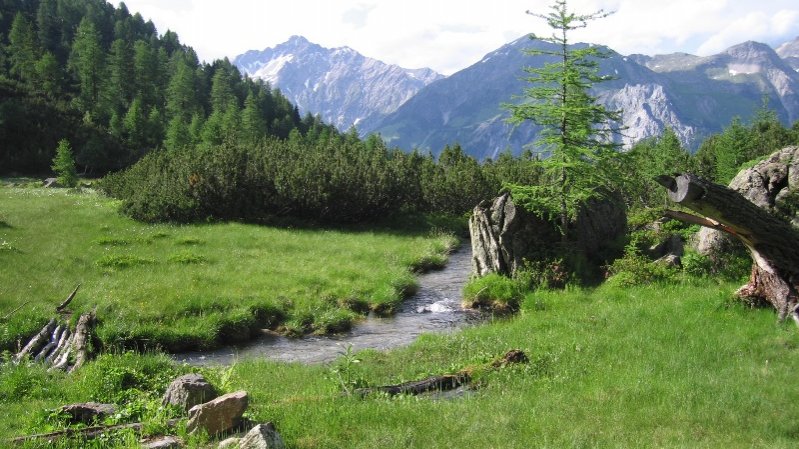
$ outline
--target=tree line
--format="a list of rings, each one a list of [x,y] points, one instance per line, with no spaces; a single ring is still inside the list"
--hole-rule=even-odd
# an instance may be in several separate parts
[[[311,115],[301,117],[297,108],[268,83],[243,76],[227,59],[202,64],[192,48],[182,44],[175,32],[167,31],[160,37],[152,22],[130,13],[123,2],[117,8],[102,0],[1,0],[0,5],[0,158],[0,172],[42,173],[47,171],[59,141],[65,137],[71,142],[78,166],[85,172],[97,175],[129,166],[154,148],[175,149],[204,142],[216,144],[231,136],[252,143],[269,136],[285,138],[295,129],[305,134],[312,128],[325,127],[321,120]],[[325,132],[334,133],[335,129],[328,126]]]

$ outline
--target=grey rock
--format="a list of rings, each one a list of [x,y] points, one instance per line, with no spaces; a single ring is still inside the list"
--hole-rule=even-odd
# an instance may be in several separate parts
[[[662,241],[654,245],[649,248],[649,255],[655,259],[659,259],[669,255],[680,257],[684,255],[684,247],[685,243],[680,235],[676,234],[672,234]]]
[[[180,438],[173,436],[165,436],[150,440],[142,443],[142,448],[149,449],[178,449],[184,447],[184,442]]]
[[[243,437],[239,443],[240,449],[285,449],[285,445],[281,437],[271,422],[264,424],[260,424],[254,427]]]
[[[162,399],[163,405],[174,405],[180,407],[183,411],[187,411],[196,405],[210,401],[218,396],[212,385],[208,383],[202,375],[196,374],[188,374],[176,378],[168,387]]]
[[[202,429],[212,436],[232,429],[241,423],[241,419],[248,406],[248,395],[246,391],[239,391],[221,396],[203,404],[197,405],[193,407],[189,410],[189,420],[187,424],[187,432],[192,433]]]
[[[217,449],[236,449],[240,448],[240,443],[242,438],[238,437],[230,437],[220,442]]]
[[[91,402],[64,405],[60,410],[70,416],[70,422],[75,423],[91,424],[95,421],[101,420],[110,415],[113,415],[116,411],[116,406],[112,404],[107,404]]]
[[[655,261],[658,263],[673,267],[678,268],[682,267],[681,257],[673,254],[668,254]]]
[[[474,273],[480,277],[492,272],[505,275],[511,275],[523,265],[525,258],[538,249],[546,248],[559,241],[559,233],[552,224],[515,205],[509,193],[505,193],[491,202],[483,202],[475,208],[469,222],[473,255],[472,264]]]
[[[473,254],[472,264],[474,273],[478,276],[484,276],[490,272],[511,276],[528,261],[542,260],[542,255],[552,254],[556,244],[560,242],[561,236],[554,224],[516,205],[508,192],[490,202],[483,202],[474,209],[469,225]],[[626,214],[623,204],[612,198],[601,200],[591,200],[578,212],[576,221],[570,223],[569,235],[578,250],[592,262],[599,264],[606,263],[605,257],[613,248],[614,244],[626,231]]]

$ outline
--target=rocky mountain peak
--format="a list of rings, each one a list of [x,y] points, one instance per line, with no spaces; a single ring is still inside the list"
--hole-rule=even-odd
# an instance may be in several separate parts
[[[776,49],[778,55],[783,58],[795,57],[799,57],[799,36],[793,40],[785,43],[780,46]]]
[[[798,37],[792,41],[787,42],[778,47],[776,51],[779,56],[784,59],[786,63],[790,65],[793,69],[799,72],[799,37]]]
[[[285,42],[262,51],[249,51],[235,58],[234,63],[249,76],[266,80],[278,87],[287,98],[298,106],[302,113],[319,114],[325,121],[345,130],[354,125],[361,127],[365,119],[373,119],[392,112],[427,85],[444,77],[430,69],[406,69],[367,57],[348,47],[326,48],[311,42],[301,36],[292,36]]]

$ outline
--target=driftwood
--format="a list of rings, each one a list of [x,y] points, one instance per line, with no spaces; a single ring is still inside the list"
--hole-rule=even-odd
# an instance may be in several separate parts
[[[407,394],[416,395],[432,391],[447,391],[455,389],[471,381],[470,373],[465,372],[461,372],[457,374],[434,376],[421,380],[402,383],[401,384],[358,389],[354,392],[361,396],[377,393],[384,393],[390,395]]]
[[[384,393],[392,396],[402,394],[416,395],[434,391],[450,391],[471,382],[471,370],[464,369],[455,374],[451,374],[428,377],[422,380],[406,382],[400,384],[356,389],[354,393],[363,396],[376,393]],[[512,350],[507,352],[504,356],[494,361],[485,367],[489,370],[503,368],[509,365],[522,363],[526,363],[530,360],[522,350]]]
[[[752,270],[749,282],[738,290],[738,296],[767,300],[777,310],[781,321],[790,317],[799,325],[799,296],[797,292],[799,285],[799,232],[789,224],[757,206],[732,189],[705,180],[691,174],[683,174],[675,177],[661,176],[656,180],[669,190],[668,195],[671,200],[699,214],[698,216],[676,211],[668,211],[667,215],[685,222],[714,228],[735,236],[747,247],[753,260]]]
[[[56,307],[56,311],[59,312],[63,311],[69,304],[74,298],[77,292],[81,285],[80,283],[79,283],[72,292],[66,299],[66,300]]]
[[[88,345],[90,332],[94,324],[95,318],[95,311],[81,315],[77,324],[72,346],[76,354],[75,363],[68,371],[72,372],[84,364],[88,357]]]
[[[5,317],[0,318],[0,321],[4,321],[8,320],[11,316],[20,310],[25,306],[31,302],[29,301],[25,301],[16,308],[4,316]]]
[[[22,444],[33,441],[40,440],[45,440],[52,443],[56,440],[73,437],[79,437],[85,439],[93,439],[109,432],[123,430],[132,430],[137,433],[141,433],[144,424],[140,422],[135,423],[101,426],[96,426],[80,428],[71,428],[47,433],[28,435],[13,438],[7,441],[12,444]],[[165,425],[169,428],[174,428],[180,420],[178,419],[169,419]]]
[[[44,328],[31,339],[14,357],[14,362],[19,363],[26,359],[30,359],[51,366],[51,369],[62,369],[71,372],[80,367],[89,358],[88,344],[95,317],[94,311],[80,316],[74,333],[72,333],[67,325],[57,324],[56,319],[51,319]],[[70,366],[70,356],[74,356],[74,364]]]

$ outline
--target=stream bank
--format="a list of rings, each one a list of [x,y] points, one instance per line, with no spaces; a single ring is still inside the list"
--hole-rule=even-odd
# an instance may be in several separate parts
[[[483,315],[477,311],[463,308],[461,304],[463,287],[468,280],[471,270],[471,247],[467,243],[451,254],[447,264],[443,269],[419,275],[419,289],[417,293],[402,303],[398,312],[392,317],[379,317],[371,315],[348,332],[339,335],[307,336],[300,338],[291,338],[266,332],[256,340],[244,346],[223,348],[211,351],[190,352],[173,355],[175,360],[193,365],[228,365],[242,359],[261,358],[286,362],[315,363],[328,362],[338,358],[350,345],[354,351],[366,349],[384,350],[409,345],[422,333],[437,332],[450,332],[467,325],[481,321]]]

